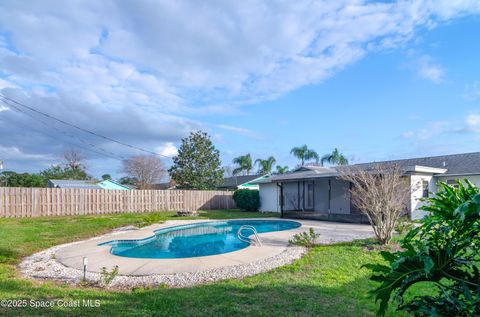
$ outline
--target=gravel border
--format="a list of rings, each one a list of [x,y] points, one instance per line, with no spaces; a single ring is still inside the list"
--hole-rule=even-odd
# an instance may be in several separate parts
[[[200,271],[140,276],[118,275],[113,280],[108,286],[109,288],[124,289],[129,289],[137,287],[152,287],[163,285],[179,288],[214,282],[220,280],[234,278],[242,278],[271,270],[281,266],[289,264],[298,259],[306,252],[306,248],[295,246],[287,246],[283,252],[272,257],[249,263]],[[27,257],[20,263],[18,267],[23,275],[28,278],[44,280],[51,280],[76,285],[82,283],[83,271],[66,266],[62,264],[55,259],[55,253],[61,248],[77,244],[84,241],[80,241],[71,243],[55,246]],[[89,284],[94,285],[103,286],[101,273],[87,272],[86,276]],[[95,240],[104,237],[100,236],[89,240]],[[119,235],[123,231],[119,231],[114,233]]]

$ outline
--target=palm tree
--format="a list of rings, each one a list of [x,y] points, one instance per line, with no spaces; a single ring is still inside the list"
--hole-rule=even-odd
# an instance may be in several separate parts
[[[245,154],[247,155],[242,155],[233,159],[233,163],[238,165],[238,167],[233,170],[233,175],[237,175],[241,173],[244,175],[249,175],[253,167],[252,160],[250,154]]]
[[[308,149],[307,145],[304,145],[300,147],[295,147],[291,149],[290,153],[292,154],[301,161],[301,165],[302,167],[307,160],[315,159],[317,163],[319,159],[319,155],[314,150],[310,149]]]
[[[254,162],[259,165],[259,169],[258,173],[262,175],[271,174],[273,167],[276,161],[276,159],[272,156],[271,156],[267,159],[258,159]]]
[[[283,166],[277,165],[276,168],[276,173],[279,174],[283,174],[287,173],[289,169],[288,166]]]
[[[349,163],[347,158],[341,153],[339,151],[336,147],[333,152],[329,154],[324,155],[321,159],[321,163],[322,167],[325,162],[326,162],[332,165],[348,165]]]

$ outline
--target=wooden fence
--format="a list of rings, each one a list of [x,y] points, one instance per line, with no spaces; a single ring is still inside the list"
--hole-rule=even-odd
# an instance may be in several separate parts
[[[68,189],[46,188],[22,188],[0,187],[0,217],[29,217],[75,215],[118,213],[129,213],[157,211],[200,210],[223,209],[231,209],[236,207],[232,197],[233,192],[225,191],[154,190],[114,190],[92,189]]]

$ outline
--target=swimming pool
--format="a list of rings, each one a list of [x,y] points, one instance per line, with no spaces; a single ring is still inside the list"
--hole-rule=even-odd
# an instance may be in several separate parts
[[[274,220],[230,220],[228,221],[217,221],[205,222],[183,225],[159,229],[154,231],[155,235],[141,240],[115,240],[106,242],[98,245],[112,245],[110,253],[119,256],[137,258],[184,258],[213,255],[236,251],[247,247],[249,243],[239,240],[237,236],[237,233],[241,226],[246,225],[252,226],[260,233],[288,230],[297,228],[302,225],[298,222],[294,221]],[[248,235],[252,232],[246,230],[243,235]]]

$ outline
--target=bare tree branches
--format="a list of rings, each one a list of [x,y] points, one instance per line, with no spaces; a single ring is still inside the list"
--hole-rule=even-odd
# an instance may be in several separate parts
[[[85,165],[83,162],[85,161],[85,157],[82,152],[74,149],[67,150],[64,154],[65,165],[73,171],[76,171],[85,169]]]
[[[123,168],[123,172],[132,178],[138,180],[138,185],[140,189],[146,189],[150,187],[157,180],[158,180],[166,175],[166,171],[164,163],[156,156],[148,156],[140,155],[138,156],[134,156],[128,159],[122,161]]]
[[[339,169],[341,179],[348,181],[353,185],[350,191],[352,202],[358,209],[368,217],[377,238],[381,243],[385,244],[390,242],[394,228],[399,217],[406,211],[411,191],[409,182],[409,178],[404,176],[404,170],[399,166],[395,164],[382,164],[377,164],[368,169],[363,168],[356,166],[348,166]]]

